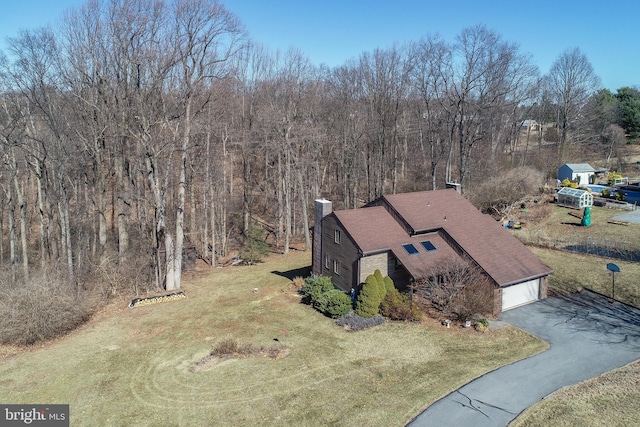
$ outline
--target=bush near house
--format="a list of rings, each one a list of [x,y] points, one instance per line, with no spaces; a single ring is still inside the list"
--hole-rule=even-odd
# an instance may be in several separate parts
[[[303,303],[315,306],[323,294],[335,288],[332,283],[330,277],[321,275],[313,275],[306,278],[300,290],[300,294],[302,295],[302,301]]]
[[[325,300],[324,310],[323,313],[329,317],[333,318],[337,318],[350,312],[352,308],[352,304],[351,299],[347,294],[338,289],[334,289],[324,294]]]
[[[380,306],[386,294],[386,289],[383,277],[378,269],[374,274],[367,277],[363,286],[357,298],[355,311],[357,315],[366,318],[371,318],[379,313]]]
[[[329,276],[313,275],[305,279],[300,291],[302,298],[302,302],[311,306],[328,317],[335,318],[339,317],[349,312],[352,307],[350,297],[340,290],[336,289],[333,285]]]
[[[572,181],[567,178],[566,178],[561,182],[561,186],[563,187],[567,187],[574,188],[576,189],[579,188],[579,180]]]
[[[431,303],[432,307],[447,317],[463,321],[476,314],[491,314],[493,309],[493,285],[487,276],[476,266],[466,261],[451,261],[441,264],[432,270],[431,275],[436,280],[427,280],[417,283],[415,287],[416,294]]]
[[[401,320],[406,321],[421,320],[421,315],[420,310],[415,306],[411,305],[408,295],[400,293],[394,286],[392,289],[388,290],[383,301],[380,305],[380,313],[384,316],[392,320]],[[393,281],[387,276],[384,280],[389,279],[393,287]]]

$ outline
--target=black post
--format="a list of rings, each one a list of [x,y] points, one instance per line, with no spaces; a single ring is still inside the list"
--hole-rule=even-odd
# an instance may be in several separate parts
[[[613,271],[610,273],[613,274],[613,282],[611,288],[611,299],[615,301],[616,299],[616,273],[617,272]]]

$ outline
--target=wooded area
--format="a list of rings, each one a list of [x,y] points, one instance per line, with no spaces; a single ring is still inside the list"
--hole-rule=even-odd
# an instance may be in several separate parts
[[[253,220],[269,231],[275,248],[286,253],[295,239],[309,249],[309,203],[321,196],[331,198],[338,208],[354,208],[385,193],[443,188],[446,182],[458,181],[465,195],[490,178],[517,167],[534,167],[549,176],[562,161],[567,146],[587,147],[600,158],[614,161],[634,121],[621,113],[622,94],[639,100],[638,90],[628,88],[615,94],[602,89],[586,56],[577,48],[562,52],[546,76],[519,47],[482,25],[464,29],[450,42],[433,35],[402,45],[362,53],[355,59],[335,68],[311,64],[302,51],[272,52],[248,38],[240,20],[219,2],[211,0],[175,0],[164,3],[147,0],[92,0],[68,13],[55,27],[25,30],[9,40],[9,52],[0,53],[0,147],[3,157],[0,173],[0,260],[16,283],[25,282],[34,271],[62,270],[67,280],[82,287],[100,279],[111,293],[180,288],[183,244],[189,239],[196,247],[198,254],[212,266],[240,246]],[[523,123],[534,120],[544,126],[523,131]]]

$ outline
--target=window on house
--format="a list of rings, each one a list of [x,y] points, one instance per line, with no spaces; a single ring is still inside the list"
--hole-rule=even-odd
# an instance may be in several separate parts
[[[340,230],[335,230],[334,239],[334,240],[336,244],[340,244],[341,237],[341,233]]]
[[[419,253],[418,249],[412,244],[403,244],[402,247],[406,250],[409,255],[415,255]]]
[[[421,244],[423,247],[427,252],[434,251],[436,250],[436,247],[429,241],[422,241]]]
[[[327,254],[327,256],[325,256],[325,268],[328,269],[330,268],[330,258]]]
[[[340,265],[338,261],[336,260],[334,260],[333,263],[333,270],[335,274],[340,275]]]

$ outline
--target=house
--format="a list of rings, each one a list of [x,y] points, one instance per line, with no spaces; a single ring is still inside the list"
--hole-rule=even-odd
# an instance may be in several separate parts
[[[397,288],[405,291],[413,281],[430,278],[437,267],[450,260],[461,259],[471,260],[494,282],[494,313],[545,298],[547,293],[547,276],[554,272],[518,240],[489,216],[483,214],[453,189],[385,195],[358,210],[331,211],[331,201],[316,200],[313,252],[313,273],[331,276],[334,284],[346,292],[358,287],[377,269],[392,278]]]
[[[591,183],[592,176],[595,176],[596,171],[593,167],[586,163],[582,163],[572,164],[567,163],[559,167],[558,172],[558,181],[563,181],[564,179],[568,179],[571,181],[576,181],[580,184],[585,185]]]
[[[531,119],[523,120],[521,124],[521,132],[525,133],[525,134],[529,132],[538,132],[541,128],[540,124],[536,121]]]

